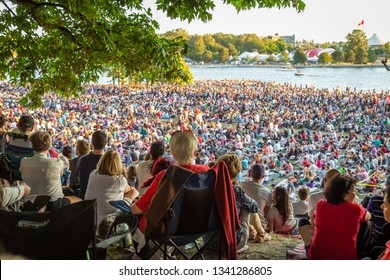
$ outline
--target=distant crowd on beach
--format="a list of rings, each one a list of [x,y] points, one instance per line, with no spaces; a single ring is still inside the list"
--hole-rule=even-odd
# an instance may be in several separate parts
[[[61,162],[53,172],[58,173],[64,193],[58,188],[52,194],[49,206],[51,210],[84,199],[101,197],[104,192],[90,189],[92,179],[96,186],[107,179],[105,186],[113,184],[109,179],[100,175],[118,176],[124,173],[120,184],[122,193],[132,202],[142,194],[139,201],[133,203],[132,210],[137,215],[145,212],[162,176],[158,171],[164,170],[174,162],[197,173],[213,168],[221,161],[226,162],[234,187],[238,208],[253,213],[264,211],[257,220],[247,213],[246,224],[245,233],[237,231],[238,236],[245,236],[239,247],[244,248],[248,238],[263,242],[272,238],[267,232],[296,233],[298,223],[289,207],[279,210],[278,203],[289,205],[290,198],[297,201],[294,207],[295,215],[312,219],[315,207],[309,210],[309,193],[326,188],[326,176],[342,174],[341,183],[351,189],[355,186],[361,191],[382,195],[382,187],[389,172],[390,162],[390,96],[388,91],[359,91],[355,89],[319,89],[308,86],[299,86],[288,83],[281,84],[251,80],[231,80],[209,81],[205,80],[185,86],[158,84],[140,84],[128,86],[102,85],[84,85],[80,97],[68,99],[49,93],[42,97],[43,107],[33,110],[21,106],[18,101],[29,89],[5,83],[0,83],[0,134],[4,135],[0,153],[6,153],[12,158],[21,146],[16,142],[30,141],[24,153],[32,152],[33,156],[25,154],[18,163],[17,181],[29,181],[28,185],[37,183],[32,170],[47,161],[46,157],[58,158]],[[254,203],[247,195],[255,200],[257,189],[252,195],[248,183],[268,186],[266,208],[261,201]],[[98,220],[102,221],[111,210],[105,203],[98,210]],[[347,200],[360,202],[356,193]],[[30,187],[34,194],[40,194],[38,188]],[[268,213],[272,204],[276,207]]]
[[[0,99],[1,111],[7,118],[4,130],[10,131],[15,128],[19,117],[24,114],[30,115],[36,120],[35,129],[49,131],[53,138],[53,146],[59,153],[66,145],[75,149],[76,140],[85,139],[90,143],[93,130],[102,129],[108,134],[108,147],[118,151],[126,165],[139,160],[139,155],[146,154],[152,142],[156,140],[168,141],[172,131],[190,129],[196,133],[199,143],[197,160],[205,164],[214,159],[216,155],[228,151],[233,151],[253,162],[257,154],[267,155],[274,154],[280,159],[306,155],[312,162],[320,156],[323,164],[338,165],[332,162],[348,150],[349,156],[358,158],[357,164],[364,166],[368,172],[388,163],[387,154],[390,123],[390,97],[386,91],[379,92],[371,91],[365,92],[349,89],[319,89],[307,86],[303,87],[290,84],[279,84],[267,82],[235,80],[223,80],[221,81],[199,81],[184,87],[160,84],[154,85],[115,86],[111,85],[86,85],[79,98],[67,99],[49,93],[42,98],[44,107],[31,111],[19,105],[18,101],[29,89],[4,83],[0,84]],[[275,163],[269,162],[271,169]]]
[[[52,137],[52,150],[60,154],[65,149],[70,149],[72,157],[76,157],[76,144],[79,139],[91,143],[93,131],[101,130],[107,133],[108,143],[105,149],[114,149],[119,153],[125,166],[136,165],[144,159],[154,141],[161,140],[167,146],[173,132],[179,130],[192,130],[197,137],[199,146],[196,152],[196,163],[207,165],[229,151],[238,155],[245,167],[237,179],[244,180],[252,163],[263,163],[270,178],[266,182],[271,183],[294,176],[295,187],[304,181],[311,186],[318,184],[327,169],[338,168],[369,185],[375,179],[369,176],[376,171],[385,176],[390,162],[389,156],[390,142],[390,92],[360,91],[353,89],[320,89],[308,86],[299,86],[287,83],[281,84],[251,80],[225,80],[215,81],[207,80],[184,86],[158,84],[154,85],[142,84],[127,86],[103,85],[86,85],[79,98],[65,99],[49,93],[42,97],[44,106],[35,110],[30,110],[19,105],[18,101],[29,89],[5,83],[0,84],[0,112],[6,116],[4,131],[13,131],[21,115],[31,115],[35,121],[34,129],[47,131]],[[383,181],[383,177],[376,176],[375,181]]]

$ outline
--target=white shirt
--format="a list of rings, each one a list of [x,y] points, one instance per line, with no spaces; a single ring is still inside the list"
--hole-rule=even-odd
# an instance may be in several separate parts
[[[115,208],[109,204],[109,201],[114,200],[118,200],[123,199],[124,195],[124,191],[127,185],[127,179],[122,175],[118,176],[100,175],[95,170],[91,172],[89,179],[85,197],[86,200],[95,199],[97,200],[97,207],[98,225],[103,218],[109,214],[117,212]]]
[[[21,160],[20,169],[23,181],[31,188],[30,196],[41,195],[46,195],[51,196],[51,201],[55,201],[59,198],[65,197],[62,191],[61,176],[64,166],[63,161],[58,158],[51,158],[44,154],[36,154],[32,157],[28,158],[24,158]]]
[[[322,199],[325,199],[325,197],[323,193],[323,191],[318,191],[320,192],[312,193],[309,197],[309,206],[308,213],[311,218],[313,216],[316,209],[317,202]]]
[[[149,169],[151,164],[153,164],[153,160],[149,160],[147,161],[143,161],[138,164],[137,170],[138,186],[141,187],[145,182],[151,178],[152,178],[152,176]]]

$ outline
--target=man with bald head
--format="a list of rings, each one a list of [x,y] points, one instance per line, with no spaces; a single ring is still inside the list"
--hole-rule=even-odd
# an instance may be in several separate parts
[[[311,224],[314,226],[314,221],[313,216],[316,209],[316,205],[319,200],[324,199],[325,201],[325,197],[322,190],[318,192],[314,193],[309,196],[309,208],[308,212],[310,219]],[[327,188],[329,182],[331,178],[340,173],[338,170],[334,169],[330,169],[325,173],[324,182],[324,189]]]

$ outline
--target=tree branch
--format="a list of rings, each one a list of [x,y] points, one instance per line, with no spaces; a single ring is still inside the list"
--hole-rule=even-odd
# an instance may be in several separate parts
[[[67,7],[61,4],[54,3],[48,2],[38,2],[30,0],[10,0],[12,3],[20,5],[26,5],[35,7],[46,6],[51,6],[56,7],[65,8]]]
[[[40,3],[36,3],[38,7],[45,6],[59,7],[60,8],[67,9],[67,7],[63,5],[55,3],[46,2],[42,2]]]
[[[7,4],[5,1],[6,0],[1,0],[1,1],[3,4],[10,12],[13,16],[17,16],[16,15],[12,10]]]
[[[9,0],[13,3],[19,5],[26,6],[30,7],[31,14],[34,19],[41,27],[51,29],[56,29],[60,31],[71,41],[77,45],[80,46],[80,44],[77,40],[73,33],[70,30],[63,26],[58,24],[53,23],[49,23],[40,18],[37,13],[37,9],[41,7],[48,6],[57,7],[61,8],[65,10],[68,10],[66,6],[59,4],[54,3],[46,2],[39,3],[31,0]]]
[[[12,3],[20,5],[24,5],[32,7],[37,8],[48,6],[61,8],[69,13],[72,13],[78,16],[89,23],[92,24],[92,22],[83,14],[79,12],[74,11],[70,12],[69,7],[62,4],[53,3],[49,2],[43,2],[39,3],[31,0],[10,0]]]
[[[31,14],[34,19],[41,27],[51,29],[55,29],[59,30],[70,40],[77,45],[81,45],[79,43],[71,31],[63,26],[56,24],[49,23],[43,20],[38,16],[37,11],[37,7],[32,7],[31,10]]]

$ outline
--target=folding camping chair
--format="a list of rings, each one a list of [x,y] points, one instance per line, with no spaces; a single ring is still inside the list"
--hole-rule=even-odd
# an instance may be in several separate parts
[[[108,202],[114,207],[122,211],[120,212],[114,213],[107,216],[98,226],[98,237],[99,241],[96,245],[96,259],[106,259],[107,251],[108,247],[114,244],[119,244],[123,247],[129,249],[132,254],[135,250],[133,246],[132,238],[132,234],[136,228],[138,223],[138,217],[131,212],[130,205],[126,201],[122,200],[117,200]]]
[[[89,251],[94,259],[96,243],[95,237],[96,229],[96,200],[88,200],[62,207],[51,212],[37,213],[39,212],[11,212],[0,210],[0,240],[3,244],[7,252],[22,256],[28,259],[61,260],[89,259]]]
[[[164,259],[172,259],[172,257],[168,252],[168,246],[174,247],[174,252],[179,254],[185,259],[204,259],[203,252],[211,243],[217,240],[217,251],[219,259],[221,259],[222,251],[222,225],[214,197],[214,185],[216,178],[215,173],[211,172],[207,172],[199,175],[195,174],[190,175],[183,185],[179,186],[179,190],[172,203],[167,210],[161,223],[165,230],[161,233],[161,227],[157,227],[155,231],[151,234],[150,239],[154,245],[149,251],[146,258],[151,258],[158,250],[162,251]],[[150,205],[149,210],[153,208],[156,204],[160,204],[159,194],[165,194],[177,182],[177,178],[175,180],[161,187],[157,192]],[[189,255],[180,248],[180,247],[190,243],[194,243],[196,250],[195,254]],[[203,245],[201,246],[195,241],[203,236]],[[176,166],[171,168],[181,169]]]

